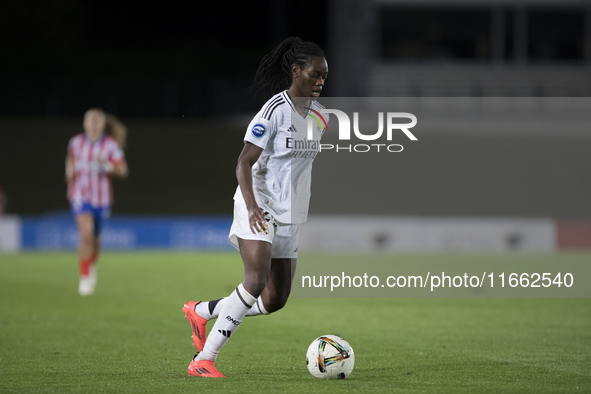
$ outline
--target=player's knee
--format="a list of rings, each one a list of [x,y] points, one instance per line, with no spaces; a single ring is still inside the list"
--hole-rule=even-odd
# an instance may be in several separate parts
[[[82,229],[80,232],[80,242],[83,244],[90,245],[94,245],[94,237],[92,229]]]
[[[276,312],[283,308],[285,306],[286,302],[280,302],[272,301],[269,306],[265,306],[266,309],[269,314],[272,313]]]
[[[255,274],[246,275],[243,284],[244,288],[254,297],[258,297],[262,292],[266,285],[266,276],[260,275],[255,273]]]
[[[286,304],[289,297],[289,292],[285,293],[279,294],[276,294],[268,300],[268,305],[265,305],[265,308],[269,314],[277,311],[283,308]]]

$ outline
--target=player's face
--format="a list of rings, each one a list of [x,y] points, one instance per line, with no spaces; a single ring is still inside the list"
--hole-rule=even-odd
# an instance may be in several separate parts
[[[103,132],[105,128],[106,124],[106,120],[105,115],[101,111],[93,110],[89,110],[85,115],[83,125],[85,131],[90,140],[95,141],[99,139]]]
[[[313,57],[310,63],[302,67],[297,67],[294,73],[293,82],[292,86],[299,97],[319,97],[322,91],[328,72],[328,66],[326,60],[322,57]]]

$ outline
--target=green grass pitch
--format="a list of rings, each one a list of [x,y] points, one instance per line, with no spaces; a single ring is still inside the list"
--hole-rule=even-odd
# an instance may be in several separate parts
[[[190,328],[181,310],[187,300],[218,298],[229,294],[242,278],[242,266],[237,253],[175,253],[161,252],[127,253],[104,252],[98,264],[99,282],[94,297],[80,297],[77,293],[77,266],[75,253],[44,253],[0,254],[0,393],[100,393],[297,392],[484,393],[488,392],[521,393],[591,393],[591,299],[291,299],[283,310],[269,316],[248,318],[220,354],[216,364],[228,379],[207,379],[187,376],[187,367],[195,351],[192,345]],[[310,342],[318,336],[332,333],[340,334],[350,342],[356,352],[356,366],[350,378],[342,381],[319,381],[312,378],[305,365],[305,352]],[[322,260],[322,255],[303,255],[299,258]]]

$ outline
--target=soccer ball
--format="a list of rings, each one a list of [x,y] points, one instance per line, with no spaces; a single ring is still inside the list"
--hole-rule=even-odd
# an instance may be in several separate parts
[[[325,335],[315,339],[310,345],[307,351],[306,361],[309,372],[317,379],[345,379],[350,375],[354,367],[355,357],[353,350],[349,343],[341,337],[334,335]]]

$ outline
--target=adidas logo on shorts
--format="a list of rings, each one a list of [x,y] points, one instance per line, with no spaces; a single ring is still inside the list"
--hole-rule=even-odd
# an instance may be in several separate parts
[[[273,227],[277,228],[277,226],[276,222],[274,218],[268,211],[264,211],[264,215],[265,219],[269,224],[270,222],[273,226]]]

